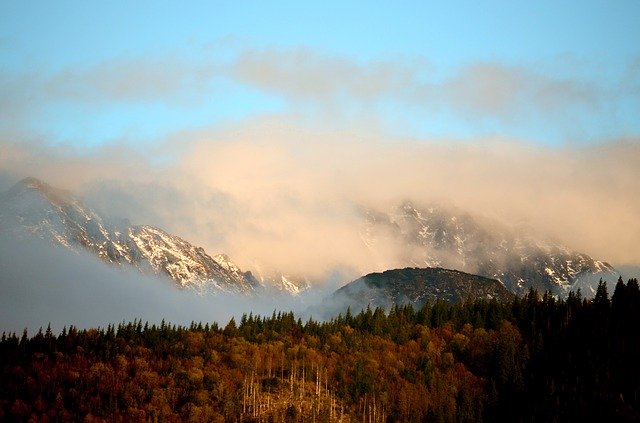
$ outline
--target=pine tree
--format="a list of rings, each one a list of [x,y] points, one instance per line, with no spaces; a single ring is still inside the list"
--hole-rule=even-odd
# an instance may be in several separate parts
[[[596,308],[601,310],[608,309],[610,305],[610,301],[608,295],[607,287],[606,282],[600,279],[594,300],[594,304]]]
[[[612,306],[615,312],[620,312],[625,308],[626,298],[626,287],[621,276],[620,276],[616,284],[615,288],[614,293],[611,300]]]
[[[223,331],[224,335],[232,337],[236,335],[237,333],[237,327],[234,316],[233,316],[225,327]]]

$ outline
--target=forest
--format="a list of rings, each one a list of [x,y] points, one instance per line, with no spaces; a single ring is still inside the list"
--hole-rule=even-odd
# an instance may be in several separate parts
[[[637,279],[619,280],[611,297],[602,281],[593,300],[583,299],[579,291],[562,300],[533,291],[510,302],[479,300],[452,305],[444,302],[428,303],[418,309],[411,306],[395,306],[388,311],[369,308],[355,315],[349,310],[329,321],[302,320],[290,312],[275,312],[270,316],[243,315],[237,322],[234,318],[222,327],[215,323],[193,323],[189,328],[165,323],[153,325],[139,321],[90,329],[65,328],[59,335],[46,328],[32,336],[3,333],[0,343],[0,421],[49,422],[71,421],[200,422],[342,422],[601,421],[640,421],[640,291]]]

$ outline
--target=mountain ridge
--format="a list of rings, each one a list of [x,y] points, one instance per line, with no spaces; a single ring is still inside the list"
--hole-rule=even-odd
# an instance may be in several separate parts
[[[147,274],[166,274],[182,288],[192,288],[204,293],[220,291],[256,295],[268,289],[273,293],[286,293],[295,296],[312,287],[306,278],[293,278],[284,274],[264,274],[241,270],[226,254],[210,254],[182,238],[150,225],[132,225],[128,220],[110,220],[86,205],[69,191],[55,188],[36,178],[26,177],[0,196],[0,231],[13,231],[17,236],[34,235],[73,250],[86,249],[109,263],[121,266],[130,265]],[[573,252],[562,245],[519,234],[494,222],[485,222],[466,213],[441,207],[419,208],[408,201],[388,213],[367,208],[361,234],[363,244],[372,252],[382,243],[389,241],[401,246],[393,262],[401,264],[394,268],[410,267],[451,269],[496,280],[513,293],[521,295],[531,288],[562,296],[580,287],[587,296],[595,292],[593,279],[600,274],[616,279],[615,270],[608,263],[596,260],[585,254]]]
[[[56,188],[34,177],[26,177],[0,196],[0,229],[18,236],[34,235],[75,251],[82,249],[90,251],[104,261],[116,265],[132,265],[143,273],[166,274],[182,288],[192,288],[202,292],[230,292],[254,295],[265,287],[249,272],[243,272],[223,254],[211,258],[202,247],[196,247],[180,237],[170,234],[159,228],[147,225],[132,225],[127,221],[111,222],[87,206],[70,192]]]
[[[598,275],[615,280],[618,276],[614,268],[608,263],[594,259],[586,254],[572,251],[560,243],[539,239],[528,233],[521,233],[495,221],[475,217],[468,213],[441,206],[420,207],[406,201],[388,212],[365,208],[361,236],[368,249],[375,253],[379,245],[390,243],[400,246],[394,261],[402,266],[439,267],[458,270],[499,280],[512,292],[522,296],[530,287],[542,292],[549,291],[556,295],[564,296],[577,286],[581,286],[587,295],[595,293],[596,284],[578,284],[582,278]]]

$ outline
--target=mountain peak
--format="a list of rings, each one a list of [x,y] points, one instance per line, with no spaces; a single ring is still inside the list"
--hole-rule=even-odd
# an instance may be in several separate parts
[[[26,177],[16,184],[8,191],[0,195],[0,227],[19,237],[34,235],[75,251],[89,251],[105,261],[117,265],[131,265],[144,273],[165,274],[182,287],[191,287],[203,292],[209,290],[251,294],[259,287],[251,276],[244,273],[226,256],[218,263],[201,248],[193,245],[179,237],[168,233],[159,228],[145,225],[116,224],[89,207],[70,192],[56,188],[34,177]]]
[[[37,178],[32,176],[28,176],[16,183],[9,191],[16,191],[31,190],[40,192],[45,193],[61,190],[54,188],[45,182]]]
[[[28,176],[15,184],[7,193],[10,196],[15,196],[27,192],[36,192],[43,196],[49,201],[53,203],[58,203],[68,202],[73,200],[73,195],[68,191],[53,187],[45,182],[33,176]]]
[[[37,178],[32,176],[28,176],[21,180],[15,185],[18,186],[22,186],[30,188],[39,189],[46,187],[50,188],[50,186],[43,181]]]
[[[364,242],[370,250],[376,251],[377,246],[391,243],[403,246],[396,253],[395,261],[407,265],[421,267],[441,267],[459,270],[499,280],[508,289],[517,294],[524,294],[531,286],[541,292],[550,291],[558,295],[566,295],[579,280],[594,274],[610,277],[616,272],[610,265],[596,260],[585,254],[573,251],[556,241],[550,240],[519,230],[515,230],[501,223],[482,216],[473,216],[452,206],[434,204],[427,206],[418,206],[406,201],[386,213],[380,210],[367,213],[367,221],[362,231]]]

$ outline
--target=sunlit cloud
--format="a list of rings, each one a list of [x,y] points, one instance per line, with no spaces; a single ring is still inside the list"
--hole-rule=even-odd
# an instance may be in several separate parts
[[[91,65],[46,72],[35,68],[27,72],[0,70],[0,170],[7,179],[32,175],[84,194],[87,200],[134,223],[158,225],[216,253],[225,252],[245,268],[257,267],[320,276],[335,268],[351,266],[357,274],[394,265],[364,250],[358,230],[362,207],[389,208],[407,199],[420,203],[442,202],[512,223],[525,221],[541,233],[559,238],[573,248],[603,260],[625,263],[640,262],[635,249],[640,205],[633,194],[640,192],[638,168],[638,134],[626,123],[638,104],[638,64],[632,62],[617,80],[604,82],[551,62],[539,68],[476,59],[445,70],[428,57],[389,57],[360,59],[306,47],[261,47],[230,43],[207,47],[198,58],[178,53],[106,58]],[[107,129],[138,125],[159,128],[151,138],[132,142],[125,131],[110,133],[107,142],[81,139],[84,149],[46,129],[56,125],[87,126],[89,135],[106,137]],[[217,111],[244,106],[247,112],[225,120],[216,120],[216,113],[203,113],[214,103]],[[447,119],[443,132],[432,134],[411,128]],[[146,110],[161,107],[154,119],[141,121],[130,107]],[[553,134],[564,134],[572,143],[555,142]],[[86,124],[78,115],[85,109],[93,120]],[[196,125],[184,116],[201,115]],[[542,127],[543,137],[526,131]],[[278,102],[277,113],[265,103]],[[175,125],[162,126],[175,117]]]
[[[455,143],[426,139],[400,139],[388,134],[359,138],[337,131],[319,133],[286,120],[259,120],[228,127],[182,134],[174,140],[168,140],[163,149],[176,152],[174,161],[164,164],[151,163],[145,156],[123,148],[116,152],[107,149],[83,156],[47,155],[47,146],[12,151],[12,159],[2,162],[3,170],[19,177],[31,174],[84,194],[88,200],[110,214],[130,218],[134,224],[155,224],[215,253],[226,252],[245,269],[259,268],[320,277],[336,268],[351,268],[354,275],[394,266],[391,244],[386,262],[366,251],[360,233],[363,206],[386,211],[405,200],[427,205],[433,202],[452,205],[474,215],[485,216],[510,224],[526,224],[540,236],[554,238],[576,250],[613,263],[640,263],[636,245],[639,228],[640,201],[634,193],[640,192],[640,144],[637,139],[613,141],[596,146],[576,148],[552,148],[536,146],[513,139],[459,140]]]

